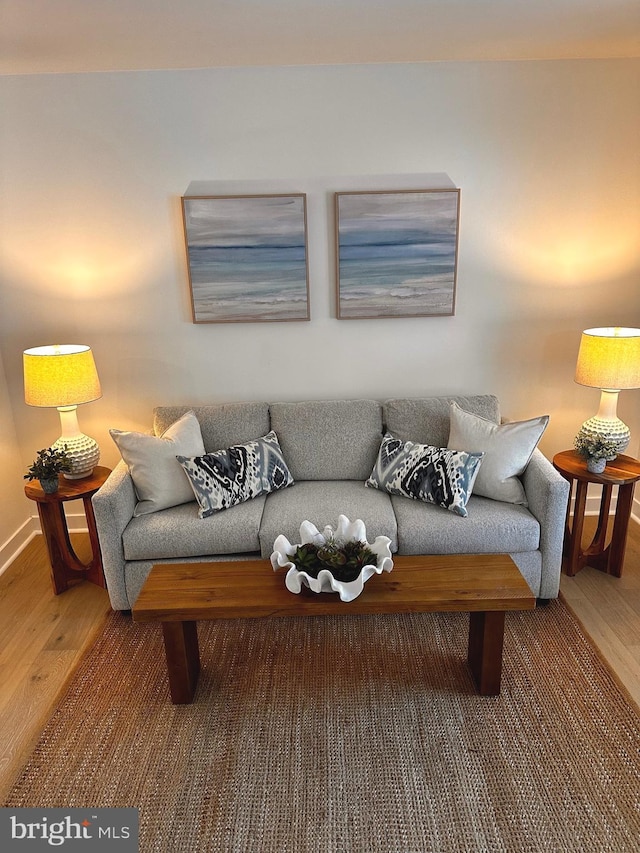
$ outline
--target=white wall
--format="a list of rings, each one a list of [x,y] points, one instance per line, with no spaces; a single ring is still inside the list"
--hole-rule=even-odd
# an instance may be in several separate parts
[[[596,325],[640,325],[640,60],[496,63],[457,63],[144,72],[13,77],[0,79],[2,196],[0,312],[1,347],[23,464],[59,434],[57,413],[25,407],[22,397],[21,353],[25,347],[54,342],[82,342],[93,346],[105,396],[80,410],[81,426],[101,442],[104,465],[118,460],[107,428],[148,428],[152,406],[159,403],[326,397],[421,395],[452,392],[497,393],[505,415],[516,419],[550,412],[552,420],[541,447],[549,455],[570,445],[580,423],[597,409],[598,392],[574,385],[573,374],[581,329]],[[455,317],[364,321],[334,320],[333,277],[325,187],[360,175],[370,186],[377,175],[445,172],[462,189],[457,308]],[[309,193],[311,322],[195,326],[191,324],[179,199],[191,181],[271,182]],[[618,412],[632,428],[631,454],[639,455],[640,391],[622,393]],[[6,475],[0,488],[9,501],[22,494],[22,482],[9,483]]]
[[[24,482],[22,478],[23,472],[19,444],[17,438],[2,359],[0,354],[0,471],[2,471],[2,487],[0,487],[0,572],[13,558],[16,552],[30,535],[32,528],[28,521],[28,517],[31,511],[23,490]]]

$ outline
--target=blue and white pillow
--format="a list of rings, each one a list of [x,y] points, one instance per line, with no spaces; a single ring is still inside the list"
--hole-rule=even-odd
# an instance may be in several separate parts
[[[468,515],[466,507],[484,454],[452,450],[400,440],[387,433],[383,438],[376,463],[366,485],[394,494],[439,505],[463,517]]]
[[[285,461],[275,432],[271,431],[267,435],[243,445],[236,445],[223,450],[194,457],[176,456],[186,473],[200,508],[199,517],[204,519],[220,511],[258,496],[290,485],[294,482]]]

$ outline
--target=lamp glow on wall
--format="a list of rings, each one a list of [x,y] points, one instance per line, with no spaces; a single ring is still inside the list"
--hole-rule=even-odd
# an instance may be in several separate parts
[[[100,452],[97,442],[80,431],[77,416],[77,406],[98,399],[102,396],[100,384],[91,348],[83,345],[52,345],[27,349],[23,355],[25,402],[32,406],[57,408],[61,418],[62,434],[52,447],[60,450],[66,445],[68,455],[71,460],[71,471],[63,476],[68,479],[78,479],[90,475],[99,460]]]
[[[596,415],[584,422],[577,436],[592,440],[598,438],[616,442],[616,454],[624,451],[629,444],[630,430],[617,416],[617,402],[619,390],[640,388],[640,329],[620,327],[586,329],[582,334],[577,363],[575,380],[578,384],[601,389],[601,395],[599,409]]]

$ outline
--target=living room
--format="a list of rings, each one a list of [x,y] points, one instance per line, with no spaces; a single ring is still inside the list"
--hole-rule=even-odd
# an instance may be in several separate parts
[[[602,326],[640,327],[640,54],[637,4],[584,2],[516,3],[458,4],[457,14],[440,4],[294,4],[283,1],[268,13],[243,2],[233,18],[226,4],[183,3],[165,19],[139,2],[123,28],[101,11],[66,2],[67,17],[53,20],[38,3],[29,14],[16,3],[5,3],[15,42],[1,62],[0,201],[0,458],[7,473],[0,487],[0,568],[10,567],[38,528],[36,506],[24,496],[23,474],[39,449],[52,443],[60,433],[58,412],[24,404],[22,353],[31,346],[79,342],[92,347],[102,387],[102,398],[79,408],[80,426],[100,444],[101,464],[113,468],[120,458],[109,429],[149,430],[153,406],[247,401],[411,397],[472,393],[497,395],[504,416],[513,420],[551,416],[539,447],[548,458],[571,446],[581,423],[598,409],[598,391],[573,382],[581,331]],[[336,319],[333,194],[345,190],[422,187],[445,176],[461,191],[455,313],[450,316],[349,321]],[[193,322],[180,199],[196,181],[214,194],[307,193],[310,321],[197,324]],[[621,392],[617,413],[631,428],[630,457],[640,457],[640,391]],[[70,529],[83,530],[84,515],[70,511]],[[631,509],[635,525],[640,519],[640,496]]]

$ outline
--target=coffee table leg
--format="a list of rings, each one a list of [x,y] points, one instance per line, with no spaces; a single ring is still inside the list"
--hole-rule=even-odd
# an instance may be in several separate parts
[[[200,666],[196,621],[164,621],[162,625],[171,697],[173,704],[187,704],[192,701],[197,683]]]
[[[470,612],[470,620],[468,650],[468,662],[479,693],[486,696],[499,695],[500,689],[505,615],[504,611]]]

